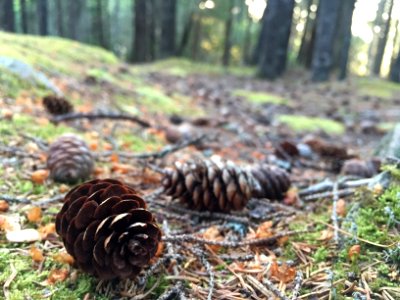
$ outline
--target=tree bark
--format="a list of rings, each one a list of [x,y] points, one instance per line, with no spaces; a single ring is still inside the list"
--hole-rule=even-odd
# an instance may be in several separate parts
[[[27,13],[27,11],[26,0],[20,0],[20,16],[21,22],[22,32],[26,34],[27,33],[28,33]]]
[[[3,3],[1,3],[0,8],[0,19],[1,25],[0,23],[2,29],[9,32],[15,32],[15,24],[14,5],[14,1],[12,0],[2,0]]]
[[[233,24],[233,17],[232,10],[234,6],[234,1],[232,0],[230,2],[229,8],[228,17],[225,22],[225,28],[224,43],[224,47],[222,59],[222,65],[224,66],[228,66],[230,61],[231,40],[231,35]]]
[[[194,24],[192,41],[192,45],[191,58],[194,60],[198,60],[199,56],[199,52],[200,44],[202,33],[202,17],[201,13],[194,15]]]
[[[39,24],[39,34],[43,36],[49,35],[48,34],[48,4],[47,0],[38,0],[37,5],[37,12]]]
[[[324,81],[328,80],[333,64],[333,51],[337,21],[340,8],[340,1],[324,0],[320,0],[319,6],[319,10],[317,15],[316,32],[314,50],[312,62],[312,81]]]
[[[393,61],[391,65],[389,76],[389,79],[394,82],[400,83],[400,47],[397,56]]]
[[[79,27],[81,14],[82,10],[81,1],[68,1],[68,9],[67,7],[68,13],[68,36],[69,38],[77,40],[78,38]]]
[[[388,18],[384,25],[383,32],[381,26],[381,31],[378,40],[377,48],[376,50],[374,62],[372,71],[374,75],[378,75],[379,77],[382,62],[384,54],[388,36],[390,28],[391,20],[391,16],[394,4],[393,0],[389,1],[389,5]]]
[[[190,13],[189,17],[186,22],[183,32],[179,47],[177,52],[178,56],[182,56],[186,47],[187,47],[189,41],[190,33],[192,29],[194,21],[194,12]]]
[[[135,0],[134,9],[134,37],[133,42],[134,40],[133,51],[131,61],[136,62],[143,62],[147,60],[148,52],[149,52],[148,41],[150,33],[148,29],[147,20],[147,2],[149,1],[143,0]]]
[[[356,0],[343,0],[343,7],[342,14],[340,22],[342,23],[343,37],[342,48],[340,52],[339,63],[339,69],[340,67],[338,79],[341,80],[345,79],[347,75],[347,67],[348,63],[349,53],[351,42],[352,34],[351,30],[353,13],[355,5]]]
[[[259,75],[264,78],[271,79],[275,79],[283,73],[286,67],[288,46],[290,35],[294,5],[294,0],[269,0],[266,10],[266,14],[262,26],[265,28],[263,33],[262,40],[261,57],[259,65]]]
[[[162,0],[162,10],[161,15],[162,13],[161,26],[161,43],[160,47],[161,57],[165,58],[166,57],[174,56],[176,51],[175,47],[176,37],[176,0]]]
[[[96,36],[97,44],[103,48],[107,48],[107,45],[104,33],[105,27],[104,29],[103,16],[103,1],[101,0],[96,0],[95,5],[92,28],[93,35],[95,35]]]

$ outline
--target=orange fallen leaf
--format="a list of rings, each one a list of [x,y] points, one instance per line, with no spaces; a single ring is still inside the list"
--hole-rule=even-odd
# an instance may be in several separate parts
[[[108,150],[109,151],[113,149],[113,145],[109,143],[104,143],[103,145],[103,149],[107,151]]]
[[[48,177],[49,175],[49,171],[47,170],[36,170],[38,171],[34,171],[31,175],[31,180],[35,183],[39,184],[43,184]]]
[[[70,189],[68,185],[64,184],[62,184],[59,188],[59,192],[61,193],[65,193]]]
[[[353,262],[357,260],[360,254],[361,248],[361,246],[357,244],[358,245],[355,245],[351,246],[348,252],[348,256],[349,260]]]
[[[31,246],[30,250],[29,251],[31,257],[34,262],[40,262],[44,260],[43,252],[41,250],[34,246]]]
[[[339,216],[344,217],[346,214],[346,203],[344,199],[339,199],[337,202],[336,207],[336,211]]]
[[[56,261],[63,264],[67,264],[72,265],[74,263],[74,259],[71,255],[64,251],[54,254],[53,259]]]
[[[47,283],[51,285],[55,284],[57,282],[63,282],[68,277],[69,273],[70,272],[66,269],[55,269],[51,271],[47,279]]]
[[[203,232],[202,236],[204,239],[218,241],[223,240],[223,238],[219,229],[217,226],[212,226]],[[209,245],[210,249],[211,249],[215,252],[217,252],[221,247],[222,246],[214,245]]]
[[[293,267],[288,266],[285,262],[280,265],[275,261],[271,264],[270,273],[271,278],[272,278],[280,282],[287,283],[288,283],[294,280],[296,273],[296,269]]]
[[[39,207],[33,207],[26,213],[28,221],[32,223],[36,223],[41,221],[42,215],[42,209]]]
[[[332,239],[333,237],[333,231],[329,229],[321,231],[321,236],[316,240],[323,241],[328,241]]]
[[[119,161],[119,157],[116,153],[112,153],[110,157],[110,161],[114,163],[118,163]]]
[[[94,151],[98,149],[98,141],[92,141],[91,143],[90,141],[89,148]]]
[[[47,224],[38,228],[38,230],[42,238],[42,239],[46,239],[49,235],[55,233],[56,229],[55,228],[55,223],[51,223]]]
[[[297,188],[290,188],[286,193],[285,197],[283,201],[286,205],[294,205],[298,203],[299,199],[298,192]]]
[[[256,231],[256,238],[267,238],[273,235],[272,227],[273,223],[272,221],[267,221],[260,224]]]
[[[122,174],[126,174],[130,172],[131,170],[131,166],[126,164],[124,164],[114,163],[111,168],[112,172],[116,172]]]
[[[96,168],[95,166],[94,172],[93,170],[94,175],[98,176],[104,173],[105,172],[105,168],[103,167],[101,167],[97,166]]]
[[[9,206],[8,202],[4,200],[0,200],[0,212],[4,212],[8,211],[9,207]]]

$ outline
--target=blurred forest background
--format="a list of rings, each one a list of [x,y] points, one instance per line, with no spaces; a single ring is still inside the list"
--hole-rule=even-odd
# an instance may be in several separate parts
[[[45,36],[49,35],[64,37],[90,44],[97,45],[114,52],[117,56],[130,62],[148,62],[172,56],[184,57],[196,61],[226,65],[252,65],[257,67],[259,76],[271,79],[280,77],[285,70],[302,69],[310,70],[310,76],[315,81],[324,81],[334,76],[341,80],[348,74],[381,76],[400,83],[400,36],[399,32],[400,0],[205,0],[81,0],[77,1],[47,0],[0,0],[0,28],[5,31]]]

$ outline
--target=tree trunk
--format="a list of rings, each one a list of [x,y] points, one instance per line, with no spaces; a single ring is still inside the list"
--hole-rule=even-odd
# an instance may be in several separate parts
[[[26,34],[27,32],[28,34],[27,14],[27,11],[26,0],[20,0],[20,16],[21,22],[22,32]]]
[[[102,0],[96,0],[95,5],[92,28],[93,35],[96,36],[96,40],[98,45],[104,48],[107,48],[107,46],[104,33],[103,14],[103,5]]]
[[[253,65],[257,65],[260,61],[261,54],[266,40],[266,32],[267,28],[264,24],[267,12],[267,8],[266,8],[263,13],[263,15],[261,19],[261,30],[259,34],[259,37],[257,41],[256,47],[254,48],[251,60],[251,64]]]
[[[156,19],[157,15],[156,0],[147,0],[147,15],[148,15],[146,19],[147,21],[147,26],[149,33],[148,45],[149,53],[148,58],[147,56],[147,61],[151,61],[155,60],[157,55],[156,46],[156,36],[157,28]]]
[[[37,12],[39,23],[39,34],[43,36],[49,35],[48,34],[48,4],[47,0],[39,0],[37,3]]]
[[[340,1],[324,0],[320,0],[319,9],[317,16],[316,32],[314,50],[312,62],[312,81],[324,81],[328,80],[333,64],[333,50],[335,38],[335,34],[340,6]]]
[[[192,51],[191,58],[194,60],[198,60],[199,56],[200,43],[201,39],[202,31],[202,18],[201,13],[194,15],[194,24],[192,42]]]
[[[177,52],[178,56],[182,56],[187,45],[189,41],[190,33],[192,29],[194,21],[194,14],[192,11],[189,16],[184,27],[184,28],[181,40],[178,51]]]
[[[248,64],[252,63],[251,62],[250,54],[251,44],[251,30],[253,23],[252,19],[250,17],[246,11],[247,19],[247,21],[244,38],[243,47],[243,63]]]
[[[161,43],[160,47],[161,57],[165,58],[166,57],[175,56],[176,28],[176,0],[162,0],[162,9],[161,16],[162,16],[161,23]]]
[[[313,0],[308,0],[307,3],[307,17],[301,40],[300,48],[298,54],[297,58],[297,62],[300,64],[305,65],[307,54],[311,47],[310,46],[311,41],[314,27],[313,25],[315,22],[315,18],[313,19],[310,17],[312,12],[311,9],[311,5],[313,4]]]
[[[396,58],[391,66],[390,73],[389,77],[391,81],[395,82],[400,83],[400,50],[399,50]]]
[[[231,35],[233,24],[233,15],[232,10],[234,6],[234,1],[232,0],[230,2],[229,8],[228,17],[225,22],[225,28],[224,47],[222,59],[222,65],[224,66],[228,66],[230,61],[231,40]]]
[[[15,32],[15,24],[14,5],[14,1],[12,0],[0,0],[4,3],[1,3],[0,8],[0,23],[1,21],[0,27],[4,30],[10,32]]]
[[[65,35],[64,28],[64,16],[62,4],[62,0],[56,0],[56,4],[55,2],[56,8],[56,12],[57,18],[56,23],[58,35],[63,37]]]
[[[79,27],[80,21],[81,11],[82,13],[81,1],[68,1],[68,36],[69,38],[77,40],[78,38]]]
[[[261,53],[261,59],[259,65],[259,75],[264,78],[271,79],[275,79],[283,73],[286,67],[288,46],[292,21],[294,5],[294,0],[269,0],[266,10],[266,14],[262,25],[264,28],[264,36],[259,36],[263,39]]]
[[[339,63],[339,67],[340,67],[338,79],[341,80],[345,79],[347,75],[347,69],[349,53],[351,42],[352,34],[351,30],[353,13],[355,5],[355,0],[343,0],[343,7],[342,14],[340,22],[342,23],[343,37],[342,48],[340,52]]]
[[[385,50],[387,40],[390,28],[392,9],[393,11],[394,2],[393,0],[389,1],[389,5],[388,18],[384,25],[383,32],[381,26],[381,31],[378,40],[377,50],[376,50],[374,62],[372,71],[374,75],[378,75],[379,77],[382,62]]]
[[[147,23],[147,9],[146,0],[135,0],[134,11],[134,40],[133,51],[131,61],[136,62],[142,62],[146,61],[148,52],[151,49],[148,49],[148,42],[149,35]]]

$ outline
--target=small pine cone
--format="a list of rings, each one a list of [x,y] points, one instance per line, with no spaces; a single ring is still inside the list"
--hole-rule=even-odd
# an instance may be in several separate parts
[[[50,175],[56,182],[75,183],[81,180],[88,179],[94,167],[94,159],[86,143],[78,137],[73,135],[64,135],[51,144],[48,155],[47,162],[47,166],[50,171]]]
[[[63,206],[56,218],[56,231],[61,237],[68,253],[73,256],[77,267],[104,280],[108,280],[116,278],[134,278],[141,270],[156,254],[161,237],[161,232],[157,225],[153,216],[146,208],[146,203],[133,189],[118,181],[110,179],[94,180],[79,185],[70,191],[65,197]]]
[[[71,103],[64,98],[52,95],[48,95],[43,98],[42,103],[45,108],[47,112],[53,115],[60,115],[69,113],[73,112],[73,107]]]
[[[251,196],[252,183],[253,179],[244,171],[239,168],[231,162],[217,162],[210,160],[196,162],[192,161],[184,163],[176,163],[174,168],[168,171],[162,181],[166,194],[175,198],[179,199],[190,208],[202,211],[219,211],[228,212],[232,210],[240,210],[244,208]]]
[[[291,184],[289,176],[287,172],[280,168],[263,164],[251,167],[249,171],[252,175],[257,183],[257,187],[254,188],[251,195],[255,198],[265,198],[277,200],[282,200],[286,192],[289,188]]]
[[[368,178],[374,176],[378,171],[380,167],[380,161],[376,159],[369,161],[364,161],[357,159],[351,159],[346,161],[345,161],[341,170],[341,173],[345,175],[349,175],[356,176],[364,178]]]

